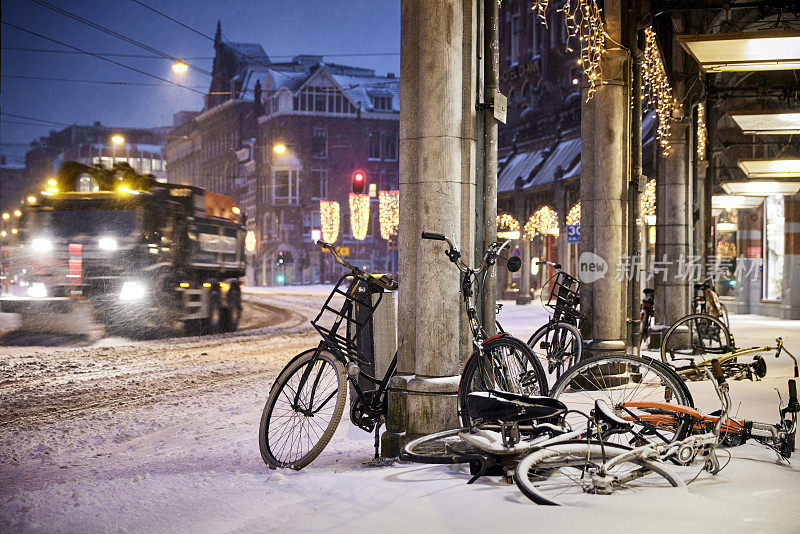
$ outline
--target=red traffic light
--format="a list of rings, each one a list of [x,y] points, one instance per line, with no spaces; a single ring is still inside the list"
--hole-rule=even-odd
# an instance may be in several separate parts
[[[352,179],[352,185],[353,193],[359,194],[363,194],[366,181],[366,174],[362,171],[358,170],[353,172]]]

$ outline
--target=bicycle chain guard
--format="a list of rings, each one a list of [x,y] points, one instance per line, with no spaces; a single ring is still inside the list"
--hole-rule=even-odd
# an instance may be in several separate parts
[[[372,408],[377,390],[362,393],[366,404],[359,397],[354,401],[350,411],[350,415],[352,423],[361,429],[367,432],[372,432],[376,426],[381,414],[376,415]]]

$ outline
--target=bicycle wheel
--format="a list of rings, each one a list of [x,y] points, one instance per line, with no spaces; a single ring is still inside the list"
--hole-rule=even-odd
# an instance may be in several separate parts
[[[632,402],[663,402],[693,407],[693,399],[684,381],[669,367],[651,358],[628,355],[610,355],[590,358],[582,361],[568,370],[551,389],[551,396],[563,402],[570,410],[565,420],[574,429],[586,424],[586,417],[594,407],[596,400],[601,399],[607,402],[617,415],[633,423],[632,432],[607,436],[608,441],[627,445],[653,441],[659,443],[683,439],[689,431],[690,422],[669,417],[654,417],[653,410],[648,411],[625,405]]]
[[[629,494],[656,488],[685,486],[684,482],[662,462],[639,459],[622,462],[609,470],[603,480],[607,482],[606,487],[599,486],[600,480],[595,478],[601,465],[609,459],[628,450],[617,445],[594,442],[577,441],[559,444],[536,451],[523,458],[515,468],[515,482],[522,492],[537,504],[552,505],[572,505],[584,503],[594,495]]]
[[[467,396],[470,392],[496,390],[535,396],[540,395],[547,395],[548,390],[546,377],[539,361],[528,346],[522,341],[509,335],[504,335],[489,340],[483,344],[482,351],[473,353],[466,364],[459,384],[458,397],[462,425],[466,427],[476,426],[478,422],[469,416],[466,407]]]
[[[577,328],[571,324],[559,322],[545,325],[538,330],[528,341],[529,346],[545,371],[548,383],[554,383],[563,373],[567,369],[580,360],[582,351],[582,337]]]
[[[662,361],[667,364],[678,365],[688,365],[708,358],[707,354],[723,354],[734,350],[733,341],[728,329],[720,319],[706,314],[693,314],[681,318],[668,329],[662,341],[660,352]]]
[[[728,312],[726,307],[724,303],[720,303],[720,318],[723,322],[728,330],[730,331],[730,326]]]
[[[328,350],[312,349],[298,355],[282,370],[272,388],[263,411],[259,431],[259,445],[263,461],[272,468],[287,467],[299,470],[315,459],[329,442],[341,418],[346,400],[346,381],[344,367]]]
[[[423,436],[406,443],[400,459],[408,461],[432,464],[446,464],[467,463],[472,460],[464,456],[471,455],[480,455],[485,454],[480,449],[460,439],[459,434],[471,430],[468,428],[457,428]]]

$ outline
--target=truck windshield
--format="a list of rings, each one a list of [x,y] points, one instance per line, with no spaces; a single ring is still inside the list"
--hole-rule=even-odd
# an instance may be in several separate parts
[[[126,236],[136,231],[138,226],[138,220],[137,211],[133,209],[84,209],[80,210],[63,210],[43,211],[36,213],[34,222],[32,226],[36,229],[58,237],[66,237],[105,235]]]

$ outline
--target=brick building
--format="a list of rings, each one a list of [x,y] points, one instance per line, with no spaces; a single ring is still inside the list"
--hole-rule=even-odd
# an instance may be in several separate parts
[[[398,190],[399,80],[392,75],[379,76],[371,69],[324,63],[321,56],[298,56],[287,62],[272,62],[259,44],[224,42],[218,27],[211,84],[204,111],[176,113],[176,124],[163,151],[168,159],[168,181],[193,184],[235,197],[247,216],[252,245],[247,283],[268,285],[318,282],[332,279],[338,271],[312,242],[312,234],[322,233],[323,220],[333,222],[320,214],[320,201],[339,203],[338,230],[334,241],[348,259],[367,269],[396,272],[396,255],[387,239],[381,237],[379,218],[379,192]],[[356,169],[366,174],[365,193],[374,193],[366,204],[361,199],[358,221],[366,220],[366,236],[352,235],[350,206],[351,178]],[[283,251],[283,263],[278,264],[278,252]]]

